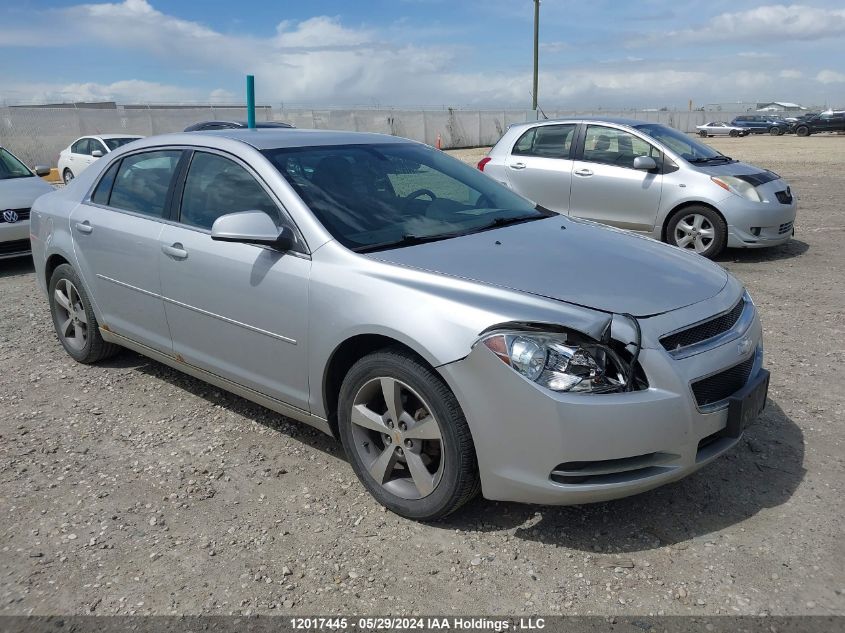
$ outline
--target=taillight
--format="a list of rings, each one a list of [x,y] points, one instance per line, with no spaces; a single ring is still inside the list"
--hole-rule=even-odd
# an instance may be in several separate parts
[[[480,160],[477,165],[478,170],[482,171],[483,172],[486,165],[491,161],[491,157],[487,156],[486,156]]]

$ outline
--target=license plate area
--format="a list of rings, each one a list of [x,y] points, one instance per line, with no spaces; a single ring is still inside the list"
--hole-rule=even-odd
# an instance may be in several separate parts
[[[745,428],[753,422],[762,412],[765,407],[767,397],[770,375],[767,370],[761,369],[752,381],[735,394],[729,398],[728,420],[725,432],[726,436],[736,438],[740,437]]]

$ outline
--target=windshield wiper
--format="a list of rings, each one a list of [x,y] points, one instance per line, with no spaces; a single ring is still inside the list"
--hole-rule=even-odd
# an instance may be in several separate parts
[[[363,253],[415,245],[447,239],[465,234],[465,232],[453,232],[449,233],[427,235],[405,234],[399,239],[372,244],[366,244],[350,248],[355,252]]]
[[[715,161],[719,161],[734,162],[733,158],[723,155],[718,155],[711,157],[699,157],[688,159],[687,158],[688,162],[696,164],[701,163],[706,163]]]
[[[541,219],[547,219],[547,215],[539,215],[535,216],[520,216],[507,218],[499,217],[484,225],[459,231],[427,235],[405,234],[399,239],[373,244],[367,244],[350,248],[355,252],[364,253],[395,248],[397,248],[444,240],[469,235],[500,227]]]

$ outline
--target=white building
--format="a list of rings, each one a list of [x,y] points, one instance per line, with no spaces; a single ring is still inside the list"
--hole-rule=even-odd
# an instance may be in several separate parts
[[[756,112],[802,112],[808,109],[799,104],[788,102],[769,102],[767,103],[758,103]]]

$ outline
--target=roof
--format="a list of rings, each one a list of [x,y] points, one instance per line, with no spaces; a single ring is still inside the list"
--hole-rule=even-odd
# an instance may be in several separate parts
[[[221,137],[244,142],[260,150],[284,147],[296,147],[330,145],[391,143],[400,143],[415,142],[408,139],[382,134],[358,132],[309,129],[288,128],[242,129],[201,131],[172,135],[183,137],[181,141],[187,144],[195,144],[197,136]]]
[[[137,134],[88,134],[90,135],[85,135],[79,138],[97,138],[105,140],[110,139],[129,138],[133,138],[137,139],[143,137],[143,135]]]
[[[641,120],[619,117],[613,117],[593,116],[577,116],[554,119],[550,119],[535,121],[531,121],[515,124],[510,127],[529,126],[538,124],[569,123],[585,122],[606,123],[636,127],[651,124],[662,124],[656,121],[651,121]]]
[[[799,104],[794,103],[790,102],[770,102],[763,104],[758,104],[759,109],[775,105],[776,106],[780,106],[785,108],[798,109],[807,109]]]

